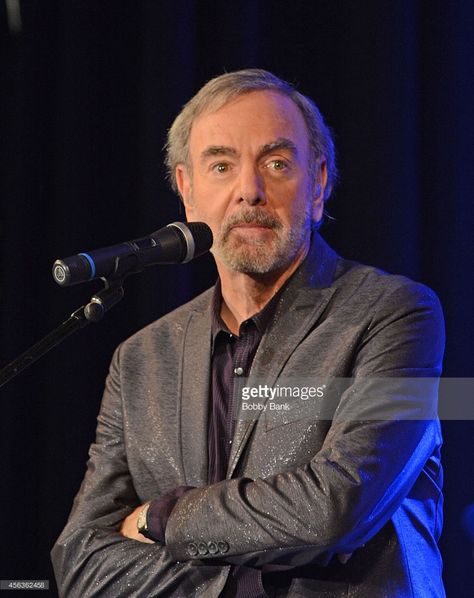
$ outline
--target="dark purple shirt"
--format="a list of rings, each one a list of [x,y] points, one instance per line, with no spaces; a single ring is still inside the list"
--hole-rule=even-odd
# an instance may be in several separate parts
[[[262,311],[242,323],[240,327],[238,336],[231,333],[220,317],[221,294],[219,282],[215,289],[212,307],[212,348],[211,399],[208,436],[208,483],[210,484],[224,480],[226,476],[232,440],[234,434],[236,410],[238,406],[234,404],[234,381],[238,382],[238,379],[248,377],[253,360],[261,339],[275,308],[275,298],[272,299]]]
[[[257,314],[243,322],[240,326],[238,336],[231,333],[220,317],[221,295],[219,282],[215,289],[212,308],[212,383],[210,413],[208,433],[208,483],[210,484],[225,480],[235,425],[236,406],[234,402],[234,382],[238,383],[239,378],[248,377],[253,360],[264,332],[275,310],[277,300],[276,296]],[[239,566],[233,566],[221,596],[228,598],[234,597],[245,598],[263,598],[267,596],[263,586],[260,570]]]

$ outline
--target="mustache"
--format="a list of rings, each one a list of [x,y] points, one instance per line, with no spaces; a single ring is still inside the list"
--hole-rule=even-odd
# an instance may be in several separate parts
[[[249,209],[243,211],[232,215],[223,223],[221,230],[222,238],[226,238],[232,228],[241,224],[252,224],[276,230],[281,229],[283,225],[279,219],[258,207],[257,208]]]

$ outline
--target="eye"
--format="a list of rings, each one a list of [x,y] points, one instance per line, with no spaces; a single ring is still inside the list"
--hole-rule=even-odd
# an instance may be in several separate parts
[[[283,171],[287,169],[288,168],[288,164],[285,160],[279,159],[274,159],[270,161],[266,164],[266,168],[268,168],[275,171]]]
[[[226,163],[218,163],[214,165],[213,164],[212,170],[213,170],[218,173],[223,174],[221,173],[226,173],[229,169],[229,165]]]

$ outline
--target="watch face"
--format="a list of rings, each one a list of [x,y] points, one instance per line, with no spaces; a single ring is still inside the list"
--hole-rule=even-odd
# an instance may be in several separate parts
[[[148,530],[147,529],[147,521],[146,517],[149,505],[147,503],[140,512],[138,517],[137,524],[138,529],[140,532]]]

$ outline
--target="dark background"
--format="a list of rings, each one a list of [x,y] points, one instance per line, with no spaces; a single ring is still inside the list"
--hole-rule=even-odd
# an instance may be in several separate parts
[[[444,375],[470,377],[474,371],[473,205],[474,5],[471,0],[418,2],[405,0],[321,1],[98,1],[0,0],[1,248],[1,366],[7,363],[62,321],[101,286],[95,283],[62,289],[53,282],[50,272],[53,259],[139,237],[185,216],[165,180],[162,149],[167,129],[183,103],[208,79],[227,70],[259,65],[292,82],[316,101],[336,135],[341,181],[328,208],[336,220],[323,229],[323,235],[342,255],[420,280],[438,292],[445,310],[448,339]],[[93,438],[103,382],[114,347],[133,332],[209,286],[216,278],[210,257],[204,257],[187,266],[156,267],[126,281],[126,298],[100,323],[81,331],[1,390],[0,579],[53,579],[48,552],[63,526],[84,472],[88,446]],[[473,542],[461,524],[463,509],[474,501],[474,422],[445,422],[446,518],[442,541],[448,597],[465,598],[474,596]],[[21,6],[20,19],[15,20],[14,6]]]

